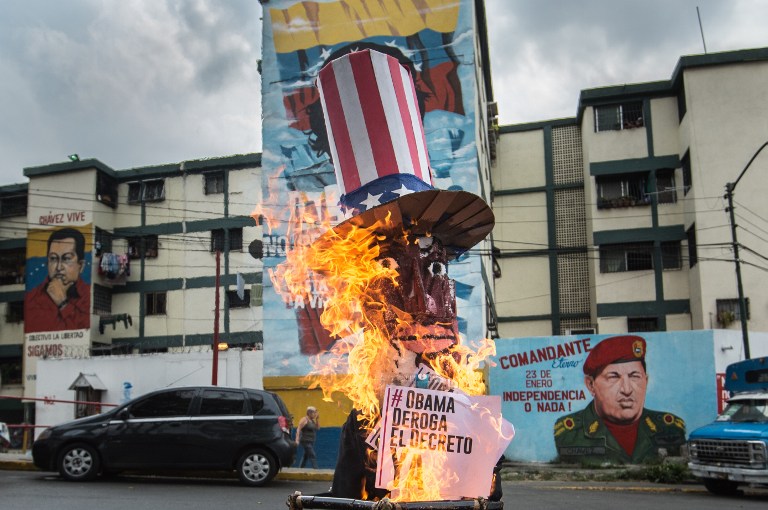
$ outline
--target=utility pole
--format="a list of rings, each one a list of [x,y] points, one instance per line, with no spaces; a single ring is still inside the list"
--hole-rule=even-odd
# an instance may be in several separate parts
[[[746,305],[743,288],[739,250],[739,245],[737,239],[735,216],[733,202],[733,194],[738,183],[757,156],[768,144],[766,140],[757,150],[734,182],[725,184],[726,193],[724,197],[728,202],[727,211],[729,215],[731,228],[732,244],[734,255],[737,280],[737,284],[740,318],[742,333],[745,359],[751,359],[749,344]]]
[[[739,255],[739,245],[737,240],[737,236],[735,218],[733,203],[733,190],[735,187],[735,183],[726,183],[726,193],[725,197],[728,201],[727,211],[729,212],[732,240],[732,245],[734,256],[737,280],[738,300],[741,326],[745,359],[750,359],[746,306],[742,282],[741,267]]]
[[[217,248],[216,253],[216,264],[215,287],[215,303],[214,324],[213,343],[212,347],[213,353],[212,380],[212,385],[217,386],[218,363],[219,327],[219,317],[220,299],[219,295],[220,277],[220,256],[221,252]]]

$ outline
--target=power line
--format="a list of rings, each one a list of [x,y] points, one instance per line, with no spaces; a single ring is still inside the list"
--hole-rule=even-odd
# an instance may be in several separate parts
[[[768,220],[757,213],[753,211],[745,205],[739,202],[736,202],[737,205],[739,210],[743,209],[765,223],[768,223]]]

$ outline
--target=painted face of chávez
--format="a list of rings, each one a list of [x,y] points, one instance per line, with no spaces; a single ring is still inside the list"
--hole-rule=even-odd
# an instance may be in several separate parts
[[[594,377],[586,376],[585,381],[587,388],[594,397],[596,413],[604,419],[619,424],[629,424],[639,419],[642,413],[645,400],[648,378],[642,363],[638,361],[609,364],[598,374]]]

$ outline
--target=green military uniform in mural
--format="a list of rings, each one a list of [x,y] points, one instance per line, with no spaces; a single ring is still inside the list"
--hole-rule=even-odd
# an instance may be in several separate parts
[[[686,440],[684,420],[671,413],[648,410],[644,406],[649,377],[646,371],[646,340],[636,335],[622,335],[605,339],[592,348],[583,365],[584,383],[593,399],[583,410],[563,416],[556,421],[554,428],[555,445],[560,459],[567,462],[579,462],[588,461],[618,463],[644,463],[668,455],[679,455],[681,446]]]
[[[608,429],[604,422],[597,414],[592,401],[585,409],[558,419],[554,427],[554,434],[557,450],[561,460],[567,462],[595,461],[620,464],[629,463],[642,463],[654,460],[665,454],[675,456],[680,454],[680,448],[686,439],[684,420],[674,414],[644,409],[638,422],[637,435],[632,454],[628,454]]]

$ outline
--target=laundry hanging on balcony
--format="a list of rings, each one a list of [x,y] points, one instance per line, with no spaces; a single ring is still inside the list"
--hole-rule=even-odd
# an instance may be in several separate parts
[[[106,252],[102,254],[99,266],[99,274],[110,280],[126,279],[124,278],[130,275],[130,258],[126,255]]]

